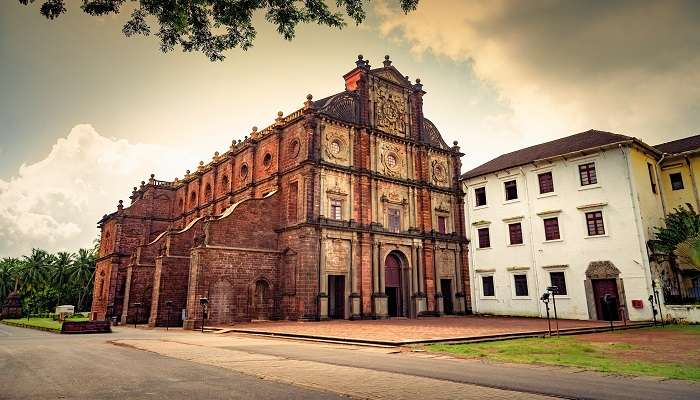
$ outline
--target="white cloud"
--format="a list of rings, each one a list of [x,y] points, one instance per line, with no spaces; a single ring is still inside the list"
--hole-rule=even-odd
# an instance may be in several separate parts
[[[27,254],[33,246],[53,251],[64,249],[74,251],[80,247],[90,246],[98,234],[96,223],[104,213],[115,211],[118,199],[123,199],[127,205],[131,187],[136,186],[153,172],[160,179],[173,179],[179,171],[194,163],[190,155],[160,145],[138,144],[101,136],[91,125],[76,125],[65,138],[59,138],[45,159],[30,165],[22,165],[17,174],[6,181],[0,179],[0,256]]]
[[[700,34],[696,26],[700,8],[697,2],[618,1],[614,2],[496,1],[421,1],[416,12],[405,15],[390,7],[392,2],[379,3],[377,10],[382,22],[379,28],[383,34],[409,44],[415,56],[431,53],[458,61],[469,61],[477,77],[497,89],[500,99],[511,111],[471,126],[483,126],[487,131],[466,133],[463,139],[470,143],[478,142],[479,159],[484,152],[491,158],[515,148],[592,128],[608,130],[639,137],[651,144],[696,133],[700,119],[697,108],[700,103]]]

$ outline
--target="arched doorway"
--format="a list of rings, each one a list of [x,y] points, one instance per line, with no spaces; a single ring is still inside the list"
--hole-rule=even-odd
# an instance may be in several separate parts
[[[394,317],[407,316],[404,302],[403,279],[403,261],[400,253],[393,251],[387,255],[385,262],[385,275],[384,280],[385,292],[387,296],[387,312],[390,317]]]
[[[265,279],[258,279],[255,283],[253,293],[252,306],[253,304],[251,319],[266,320],[270,318],[272,307],[272,298],[270,286]]]

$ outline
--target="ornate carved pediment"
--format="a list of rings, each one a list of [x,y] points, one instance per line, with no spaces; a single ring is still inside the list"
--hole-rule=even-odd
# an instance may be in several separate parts
[[[447,213],[450,212],[450,207],[451,201],[449,200],[445,201],[444,199],[439,202],[437,207],[435,207],[435,210],[439,212],[443,212]]]
[[[336,179],[334,186],[329,187],[329,188],[326,193],[343,196],[347,195],[347,191],[344,190],[339,184],[337,180]]]
[[[592,261],[589,265],[585,273],[587,278],[596,279],[605,279],[616,278],[620,275],[620,271],[616,268],[612,262],[608,261]]]
[[[391,82],[401,86],[407,86],[408,82],[404,77],[393,68],[383,68],[385,69],[378,70],[373,74],[376,76],[385,79]]]
[[[402,205],[406,205],[407,204],[407,200],[397,193],[392,191],[387,193],[383,194],[380,201],[384,202]]]
[[[375,88],[376,93],[375,116],[375,123],[376,127],[386,132],[404,136],[406,132],[406,106],[404,97],[402,93],[385,85],[377,85]]]

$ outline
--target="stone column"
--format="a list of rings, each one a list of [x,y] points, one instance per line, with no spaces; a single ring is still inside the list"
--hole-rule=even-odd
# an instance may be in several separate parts
[[[416,256],[416,272],[418,284],[417,283],[416,304],[416,316],[419,316],[426,311],[427,307],[424,285],[423,258],[422,260],[423,254],[422,243],[419,243],[415,250]]]
[[[435,302],[436,308],[434,311],[441,315],[444,313],[444,308],[443,295],[440,288],[440,280],[438,275],[437,256],[437,251],[438,247],[436,243],[437,242],[433,242],[433,278],[435,297]]]
[[[466,310],[466,298],[463,287],[462,272],[460,267],[461,253],[460,245],[458,243],[455,252],[455,266],[456,288],[457,293],[455,295],[456,303],[456,307],[455,312],[458,314],[464,314]]]
[[[382,246],[380,243],[378,247],[379,249],[379,254],[378,252],[380,270],[379,268],[379,281],[380,285],[379,290],[380,294],[385,294],[385,276],[386,278],[385,269],[385,258],[382,254]]]
[[[328,319],[328,301],[327,286],[328,280],[326,272],[326,240],[322,235],[320,242],[320,252],[319,275],[319,289],[318,300],[319,314],[318,316],[320,320],[324,320]]]
[[[350,242],[350,256],[349,267],[351,284],[350,305],[350,319],[361,319],[361,299],[359,285],[357,258],[355,254],[357,247],[357,240],[354,235]]]

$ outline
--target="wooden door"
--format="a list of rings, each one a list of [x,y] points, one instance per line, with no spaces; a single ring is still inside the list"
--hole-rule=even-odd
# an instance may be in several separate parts
[[[452,288],[452,283],[451,279],[441,279],[441,293],[443,297],[443,307],[444,313],[449,315],[453,314]]]
[[[611,320],[615,321],[619,320],[618,307],[619,303],[617,285],[615,279],[594,279],[592,282],[597,315],[598,320]],[[614,301],[613,307],[609,310],[604,301],[606,295],[611,295]]]

